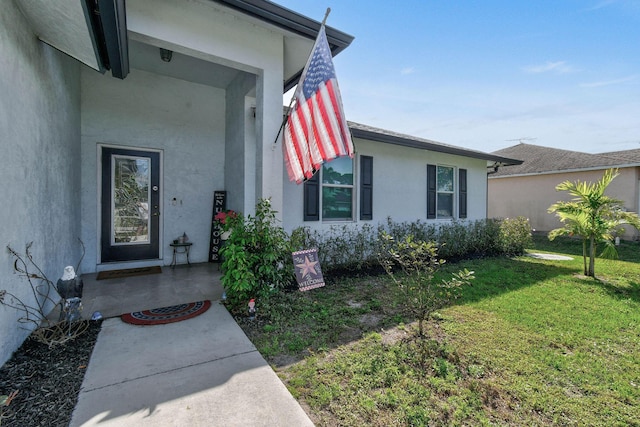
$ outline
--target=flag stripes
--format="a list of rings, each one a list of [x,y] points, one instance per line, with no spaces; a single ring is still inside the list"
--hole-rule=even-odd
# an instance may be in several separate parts
[[[354,148],[349,129],[343,111],[340,93],[324,28],[322,26],[294,96],[294,105],[287,118],[284,133],[283,150],[289,178],[299,184],[313,175],[325,161],[329,161],[341,156],[353,156]]]

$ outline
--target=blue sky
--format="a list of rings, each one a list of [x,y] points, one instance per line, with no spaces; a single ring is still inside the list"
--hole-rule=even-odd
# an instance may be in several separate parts
[[[490,152],[522,142],[592,153],[640,148],[640,0],[540,0],[466,1],[436,0],[387,1],[327,0],[276,0],[277,3],[321,22],[327,7],[332,7],[326,24],[355,36],[354,42],[334,59],[345,111],[348,120],[468,148]]]

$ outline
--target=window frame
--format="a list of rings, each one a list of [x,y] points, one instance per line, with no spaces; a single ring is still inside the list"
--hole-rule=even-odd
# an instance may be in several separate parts
[[[457,187],[456,172],[458,168],[454,166],[436,164],[436,219],[441,220],[454,220],[457,216],[457,204],[455,198],[457,191]],[[440,190],[439,185],[439,175],[440,168],[445,168],[451,170],[451,191]],[[439,203],[439,197],[441,194],[445,195],[449,195],[451,199],[451,211],[450,216],[442,217],[439,215],[439,211],[438,207]]]
[[[465,211],[464,216],[460,216],[460,209],[461,197],[464,197],[466,204],[466,190],[462,193],[460,187],[460,174],[462,170],[466,181],[467,169],[448,164],[430,163],[427,166],[427,207],[426,218],[429,220],[450,221],[458,219],[464,219],[468,216]],[[440,191],[438,184],[438,168],[446,168],[451,169],[451,173],[453,182],[452,191]],[[446,194],[451,196],[451,216],[440,216],[438,212],[438,196],[441,194]]]
[[[357,179],[355,171],[356,169],[356,158],[350,158],[346,156],[335,159],[333,160],[345,159],[349,159],[351,163],[351,172],[352,180],[351,184],[341,184],[325,183],[324,180],[325,166],[331,165],[331,162],[324,163],[318,172],[319,174],[319,214],[321,222],[352,222],[356,220],[356,213]],[[325,209],[324,202],[324,188],[343,188],[351,190],[350,211],[350,218],[325,218],[324,213]]]

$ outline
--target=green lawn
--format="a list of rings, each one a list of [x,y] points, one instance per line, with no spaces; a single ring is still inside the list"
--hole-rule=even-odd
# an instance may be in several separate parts
[[[567,239],[549,243],[545,238],[536,238],[534,251],[573,255],[573,261],[549,261],[526,257],[472,260],[446,266],[451,272],[464,268],[475,271],[476,278],[454,305],[440,311],[428,329],[433,340],[421,345],[411,339],[413,323],[402,315],[392,286],[385,276],[335,280],[323,288],[303,293],[288,293],[261,310],[257,321],[240,323],[263,355],[270,361],[294,396],[301,401],[316,425],[568,425],[619,426],[640,425],[640,244],[627,243],[620,246],[620,261],[596,260],[596,280],[582,276],[581,244]]]

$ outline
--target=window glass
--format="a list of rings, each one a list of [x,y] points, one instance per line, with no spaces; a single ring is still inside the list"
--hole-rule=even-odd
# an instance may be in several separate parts
[[[437,218],[453,218],[453,194],[449,193],[438,193],[437,198]]]
[[[454,192],[454,170],[450,167],[446,167],[438,166],[437,171],[437,184],[438,192]]]
[[[322,184],[353,185],[353,162],[351,158],[345,156],[337,158],[330,162],[322,164]]]
[[[323,219],[331,220],[332,219],[352,219],[353,215],[352,214],[353,204],[352,199],[353,189],[351,188],[331,187],[323,186],[322,193],[322,215]]]

